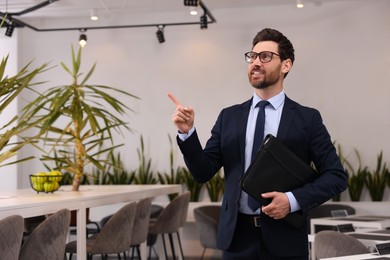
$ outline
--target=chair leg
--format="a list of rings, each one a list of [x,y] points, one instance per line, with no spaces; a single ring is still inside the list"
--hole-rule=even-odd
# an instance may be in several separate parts
[[[137,255],[139,260],[143,260],[141,258],[140,245],[137,245],[136,247]]]
[[[149,247],[149,253],[148,260],[151,260],[152,246],[151,244]]]
[[[169,233],[168,235],[169,237],[171,248],[173,259],[176,260],[176,256],[174,248],[173,237],[172,233]]]
[[[168,259],[168,256],[166,247],[164,234],[162,232],[161,236],[162,235],[163,244],[165,256],[165,259]]]
[[[200,260],[203,260],[204,255],[206,250],[206,248],[204,248],[201,256]]]
[[[178,230],[176,233],[177,234],[179,246],[181,254],[182,260],[184,260],[184,255],[182,246],[180,237],[179,232]]]

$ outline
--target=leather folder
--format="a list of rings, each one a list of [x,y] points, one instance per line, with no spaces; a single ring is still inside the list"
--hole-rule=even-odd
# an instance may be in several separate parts
[[[316,171],[304,162],[275,137],[269,134],[264,140],[261,147],[241,180],[241,186],[243,190],[263,205],[267,205],[272,201],[269,199],[261,198],[262,193],[275,191],[282,192],[286,192],[302,186],[313,181],[318,175]],[[298,211],[287,215],[283,220],[296,227],[300,227],[304,222],[304,217],[300,211]]]

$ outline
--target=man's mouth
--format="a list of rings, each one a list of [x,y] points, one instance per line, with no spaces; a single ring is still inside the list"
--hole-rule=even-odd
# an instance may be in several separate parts
[[[260,77],[264,75],[263,71],[259,69],[253,69],[251,72],[252,77],[256,78]]]

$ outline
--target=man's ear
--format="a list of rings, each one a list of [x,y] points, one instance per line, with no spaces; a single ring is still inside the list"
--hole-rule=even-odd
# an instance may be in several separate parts
[[[282,68],[282,72],[285,74],[289,72],[291,70],[292,66],[292,61],[289,59],[287,59],[283,61]]]

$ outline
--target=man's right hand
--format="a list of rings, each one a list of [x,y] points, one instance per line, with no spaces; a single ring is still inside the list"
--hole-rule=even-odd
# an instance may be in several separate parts
[[[172,116],[172,121],[176,126],[179,131],[184,134],[188,134],[189,130],[193,128],[194,124],[194,118],[195,114],[193,109],[190,107],[185,107],[170,93],[168,93],[168,96],[172,101],[175,104],[176,108]]]

